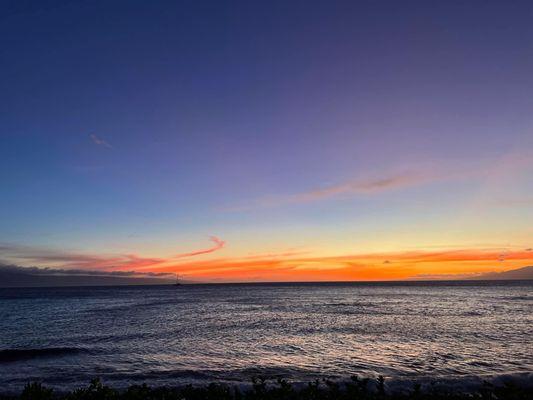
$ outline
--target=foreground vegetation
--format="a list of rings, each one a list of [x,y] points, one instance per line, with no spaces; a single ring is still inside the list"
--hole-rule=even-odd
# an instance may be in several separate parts
[[[93,380],[88,387],[79,389],[66,393],[58,393],[36,382],[28,384],[19,395],[0,395],[0,400],[159,400],[412,400],[533,400],[533,390],[531,386],[522,388],[509,383],[499,386],[495,386],[487,382],[471,392],[456,391],[433,385],[423,389],[420,384],[415,384],[411,389],[400,392],[389,392],[382,377],[376,380],[362,379],[353,376],[349,381],[340,383],[327,380],[317,381],[303,385],[296,386],[282,379],[272,382],[259,378],[254,378],[251,385],[247,389],[216,383],[201,387],[191,385],[174,388],[161,387],[153,388],[146,385],[134,385],[125,390],[120,391],[105,385],[98,379]]]

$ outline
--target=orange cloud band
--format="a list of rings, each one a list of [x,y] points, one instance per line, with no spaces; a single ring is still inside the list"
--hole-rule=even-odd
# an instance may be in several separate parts
[[[487,272],[497,272],[533,264],[533,251],[529,249],[518,250],[498,249],[459,249],[338,255],[332,256],[310,256],[307,252],[291,251],[275,254],[259,254],[240,257],[229,257],[201,260],[191,258],[195,256],[210,254],[223,248],[226,242],[216,237],[211,237],[212,247],[168,257],[144,257],[133,254],[109,256],[64,253],[55,251],[22,247],[0,246],[4,252],[10,253],[12,259],[33,265],[106,271],[136,271],[140,273],[178,273],[186,275],[190,279],[205,281],[310,281],[389,280],[408,279],[412,277],[458,277]]]
[[[156,265],[149,269],[154,272],[178,272],[197,279],[238,281],[255,280],[288,281],[293,280],[383,280],[406,279],[422,274],[433,275],[443,274],[454,275],[499,271],[523,266],[527,263],[533,263],[533,253],[527,250],[503,252],[498,249],[480,250],[474,249],[460,250],[401,252],[312,257],[277,256],[273,255],[257,258],[242,257],[234,258],[221,258],[202,261],[194,260],[176,263],[171,260],[167,263]]]

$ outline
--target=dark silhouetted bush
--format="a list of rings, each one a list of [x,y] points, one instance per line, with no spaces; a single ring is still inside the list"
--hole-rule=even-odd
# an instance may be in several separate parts
[[[130,386],[127,390],[120,391],[105,385],[98,379],[94,379],[86,388],[80,388],[68,393],[56,393],[38,383],[29,383],[19,395],[14,396],[0,395],[0,400],[533,400],[533,386],[523,387],[508,382],[498,387],[486,382],[476,390],[466,393],[459,391],[454,392],[449,389],[443,389],[434,384],[425,389],[418,383],[410,390],[403,392],[391,392],[386,389],[385,379],[380,376],[376,381],[354,377],[347,381],[339,382],[330,380],[314,381],[307,384],[295,386],[286,380],[270,381],[262,377],[253,378],[251,386],[245,390],[220,383],[214,383],[204,386],[194,386],[190,385],[172,388],[162,387],[151,388],[145,384]]]

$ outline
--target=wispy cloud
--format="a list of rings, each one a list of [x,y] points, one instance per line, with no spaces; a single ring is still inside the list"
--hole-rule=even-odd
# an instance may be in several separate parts
[[[191,252],[183,253],[175,255],[171,258],[177,259],[178,258],[184,258],[189,257],[206,254],[212,253],[221,249],[225,246],[226,242],[215,236],[210,236],[209,239],[215,244],[212,247]]]
[[[215,236],[210,236],[210,240],[215,244],[212,247],[179,254],[167,257],[146,257],[135,254],[104,255],[80,253],[43,248],[10,244],[0,244],[0,253],[4,259],[9,260],[8,263],[27,265],[37,265],[44,268],[79,269],[85,271],[91,270],[106,271],[133,271],[145,270],[167,264],[177,260],[212,253],[223,248],[227,242]]]
[[[469,279],[479,277],[483,275],[483,273],[456,273],[452,274],[418,274],[413,276],[407,279],[414,280],[454,280]]]
[[[166,261],[164,258],[142,257],[134,254],[114,255],[98,255],[79,253],[43,248],[6,244],[0,245],[0,251],[3,257],[18,263],[29,264],[44,266],[52,266],[64,268],[87,269],[96,269],[103,270],[117,268],[128,268],[133,269],[148,266],[155,266]]]
[[[347,194],[372,194],[409,186],[419,183],[427,179],[419,174],[405,174],[401,175],[380,178],[372,180],[349,182],[320,189],[289,196],[286,200],[297,203],[314,201]]]
[[[337,184],[322,187],[318,186],[307,191],[283,195],[274,195],[261,197],[243,204],[224,208],[225,211],[242,211],[296,204],[302,204],[335,199],[343,199],[361,196],[368,196],[407,188],[420,186],[436,182],[470,180],[482,181],[496,177],[508,179],[526,171],[533,166],[533,154],[529,151],[515,153],[505,158],[503,165],[494,166],[493,160],[480,162],[474,161],[451,163],[430,163],[399,167],[386,174],[380,176],[372,175],[365,178],[341,182]],[[528,198],[520,198],[513,200],[500,200],[502,204],[530,206],[532,200]],[[484,196],[484,198],[492,198],[495,196]]]
[[[113,148],[114,147],[105,140],[99,137],[95,134],[90,134],[89,136],[93,143],[97,145],[102,146],[109,148]]]
[[[18,265],[10,264],[0,263],[0,271],[6,272],[27,274],[36,275],[47,275],[60,276],[69,275],[92,276],[104,276],[127,277],[168,277],[174,274],[170,272],[150,272],[128,271],[107,271],[95,270],[73,269],[64,269],[44,267],[45,268],[35,267],[23,267]]]
[[[365,179],[350,181],[314,189],[304,192],[293,194],[277,196],[271,196],[257,199],[245,205],[227,208],[226,210],[233,211],[240,211],[259,208],[266,208],[286,205],[308,203],[337,198],[345,198],[368,195],[414,186],[430,182],[440,177],[421,172],[405,172],[369,179]]]

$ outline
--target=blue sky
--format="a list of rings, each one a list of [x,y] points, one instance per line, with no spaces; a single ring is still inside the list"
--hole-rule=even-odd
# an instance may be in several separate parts
[[[3,188],[0,198],[0,243],[103,254],[130,253],[157,256],[203,247],[211,234],[225,239],[227,256],[304,247],[319,254],[342,254],[441,245],[527,246],[533,194],[531,178],[533,59],[533,7],[530,2],[464,1],[432,3],[422,1],[284,2],[8,1],[0,17],[1,64],[0,97],[0,176]]]

